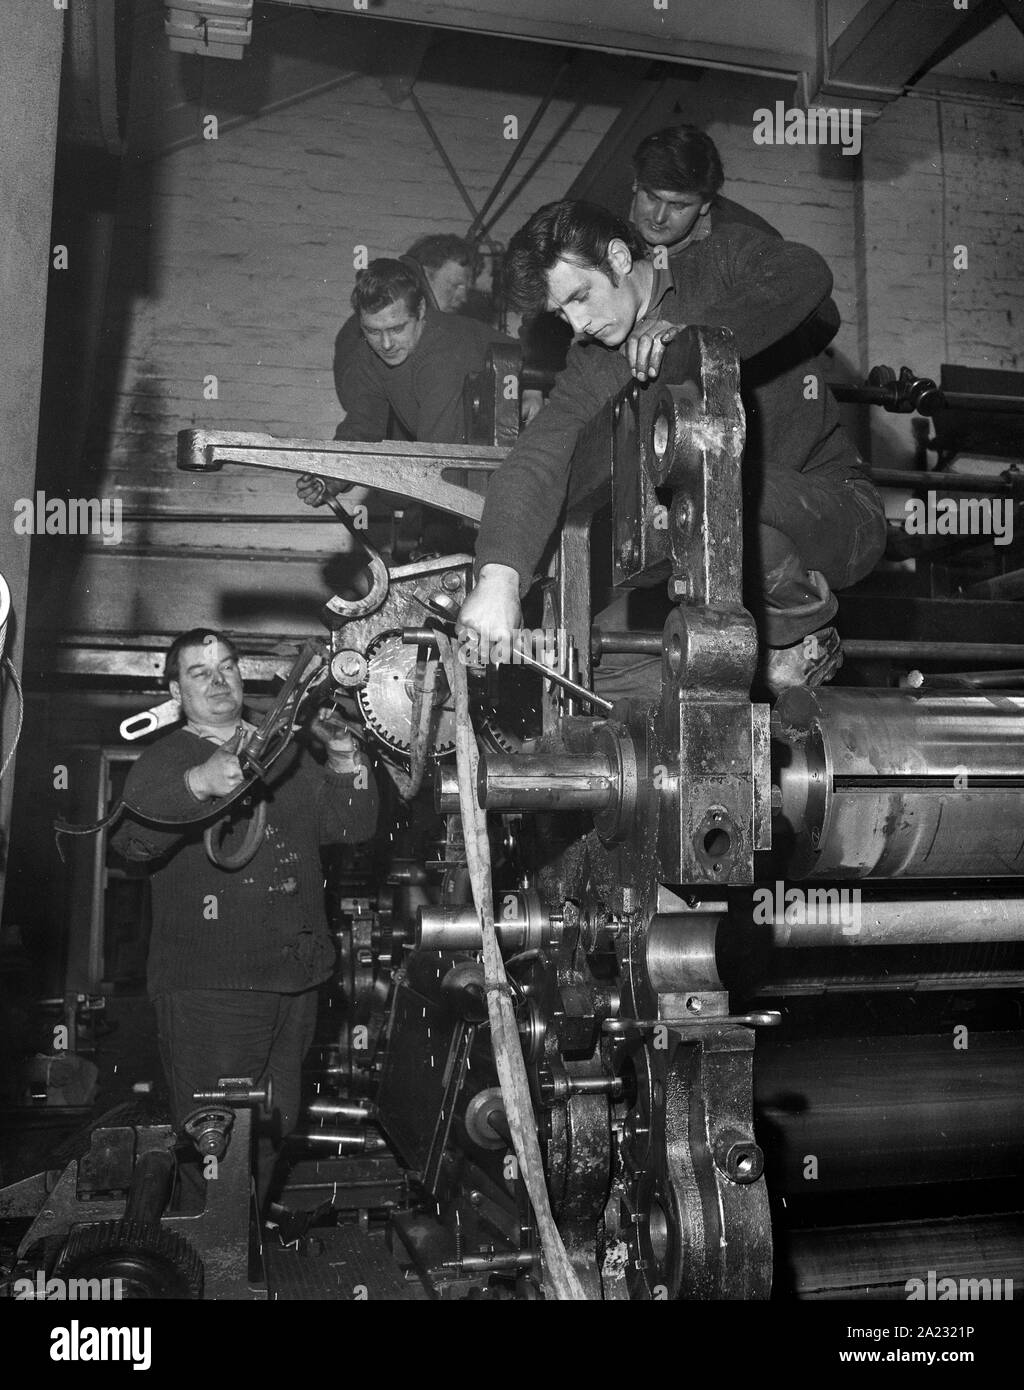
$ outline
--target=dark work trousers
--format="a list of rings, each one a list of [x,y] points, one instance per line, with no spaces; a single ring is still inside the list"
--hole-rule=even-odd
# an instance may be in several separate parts
[[[214,1090],[220,1077],[251,1077],[259,1089],[272,1080],[272,1113],[258,1120],[256,1151],[257,1194],[262,1212],[274,1177],[275,1162],[283,1138],[296,1127],[300,1109],[301,1064],[312,1043],[316,1025],[318,994],[316,988],[293,994],[238,990],[174,990],[154,998],[161,1060],[171,1092],[176,1127],[198,1106],[192,1097],[195,1090]]]
[[[832,621],[839,606],[832,589],[847,587],[868,574],[884,553],[887,529],[882,498],[869,479],[838,479],[834,476],[782,471],[769,473],[763,480],[757,517],[756,560],[758,591],[748,599],[763,641],[771,647],[791,646]]]
[[[868,574],[884,553],[887,531],[882,499],[870,480],[781,471],[765,476],[758,507],[744,540],[745,602],[754,617],[762,644],[779,647],[792,645],[831,622],[839,606],[832,589],[848,586]],[[661,657],[605,656],[594,671],[594,689],[606,699],[616,700],[629,697],[652,700],[660,695]],[[593,620],[607,630],[661,627],[672,605],[658,596],[659,612],[652,609],[652,598],[633,593],[619,596]]]

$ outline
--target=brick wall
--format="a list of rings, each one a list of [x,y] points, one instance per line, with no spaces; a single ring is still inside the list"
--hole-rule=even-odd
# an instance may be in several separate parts
[[[835,297],[844,321],[834,345],[836,376],[860,378],[875,364],[909,365],[918,373],[937,378],[943,361],[980,367],[1019,369],[1024,365],[1024,193],[1020,173],[1024,157],[1024,110],[908,96],[887,106],[878,120],[863,125],[860,161],[834,148],[753,144],[753,110],[790,98],[784,85],[723,73],[708,73],[695,94],[691,117],[706,127],[720,148],[727,175],[726,194],[765,216],[786,235],[813,246],[828,260],[835,278]],[[912,421],[875,411],[870,413],[872,454],[879,467],[907,464],[915,449]],[[967,269],[954,269],[954,247],[967,247]]]
[[[1019,174],[1024,153],[1024,112],[1016,109],[906,98],[888,107],[865,141],[863,184],[865,289],[859,308],[872,362],[905,365],[936,379],[943,361],[978,367],[1020,369],[1024,364],[1021,327],[1024,317],[1024,205]],[[912,447],[909,421],[875,414],[876,454],[905,459]],[[953,267],[956,247],[966,248],[967,267]]]

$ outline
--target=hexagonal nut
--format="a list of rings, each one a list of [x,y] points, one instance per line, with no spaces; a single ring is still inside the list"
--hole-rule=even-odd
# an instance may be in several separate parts
[[[335,683],[342,688],[351,689],[363,685],[366,681],[368,674],[368,667],[365,657],[359,652],[353,649],[343,649],[335,654],[331,662],[331,675]]]
[[[714,1145],[714,1157],[717,1168],[732,1182],[741,1185],[753,1183],[761,1177],[764,1167],[763,1152],[754,1140],[729,1131],[717,1139]]]

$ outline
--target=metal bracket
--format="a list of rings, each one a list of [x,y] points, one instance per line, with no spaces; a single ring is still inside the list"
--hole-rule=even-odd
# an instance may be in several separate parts
[[[383,444],[277,438],[267,434],[198,430],[179,431],[177,466],[184,471],[217,472],[227,463],[319,475],[392,493],[477,523],[481,519],[486,483],[507,455],[507,450],[495,446],[390,442]],[[447,479],[452,472],[475,477],[480,490],[455,484]]]

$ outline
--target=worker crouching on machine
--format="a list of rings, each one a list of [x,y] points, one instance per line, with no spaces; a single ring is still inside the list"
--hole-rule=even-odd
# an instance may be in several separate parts
[[[815,251],[738,224],[712,233],[679,256],[655,260],[633,227],[600,207],[568,200],[541,208],[512,239],[506,265],[507,292],[523,311],[555,310],[577,335],[547,406],[520,438],[489,486],[477,547],[479,582],[461,611],[462,627],[499,646],[519,624],[520,596],[528,590],[556,517],[605,480],[575,476],[570,466],[575,444],[588,421],[633,378],[646,383],[660,375],[666,350],[687,325],[721,326],[732,331],[741,362],[747,441],[743,465],[751,553],[747,601],[757,621],[763,649],[759,680],[769,694],[830,679],[841,663],[834,590],[867,575],[884,551],[886,530],[883,504],[841,423],[818,360],[804,356],[797,331],[829,295],[832,275]],[[599,690],[611,699],[660,691],[660,660],[621,659],[601,663]]]
[[[314,1037],[319,986],[334,970],[334,950],[325,915],[320,845],[365,841],[374,835],[378,812],[377,789],[365,755],[357,751],[351,732],[317,719],[310,730],[326,752],[326,766],[289,736],[261,776],[253,777],[245,755],[258,731],[243,716],[243,687],[235,645],[216,631],[199,627],[176,638],[166,655],[165,674],[172,697],[180,701],[184,724],[145,750],[132,768],[123,794],[130,816],[113,836],[112,845],[129,861],[152,861],[152,925],[147,984],[156,1009],[160,1050],[178,1127],[193,1108],[195,1091],[213,1092],[221,1077],[249,1077],[261,1088],[272,1082],[273,1111],[257,1145],[257,1189],[262,1207],[271,1189],[275,1157],[283,1138],[296,1126],[300,1101],[300,1065]],[[221,802],[232,819],[212,836],[209,828]]]

